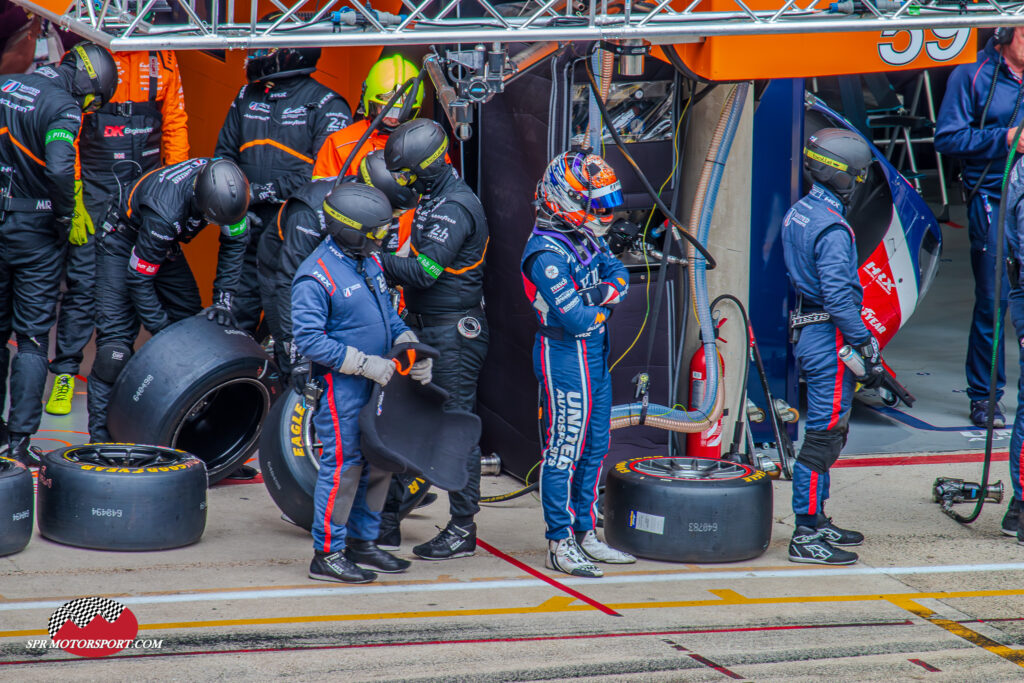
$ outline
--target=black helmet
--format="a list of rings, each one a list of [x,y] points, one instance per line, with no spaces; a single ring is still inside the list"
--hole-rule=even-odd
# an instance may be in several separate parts
[[[94,111],[113,99],[119,80],[117,66],[110,52],[100,46],[90,42],[83,42],[74,46],[64,54],[59,66],[70,68],[74,72],[71,92],[74,96],[83,98],[83,110],[87,108]]]
[[[222,158],[214,158],[209,161],[197,177],[194,188],[195,205],[208,222],[223,226],[235,225],[245,217],[249,206],[249,197],[250,193],[248,179],[233,161]]]
[[[366,257],[376,250],[380,242],[385,236],[393,218],[391,205],[386,195],[381,191],[371,186],[358,183],[345,183],[334,188],[324,201],[323,208],[326,232],[331,236],[347,254],[356,258]]]
[[[873,156],[870,147],[859,135],[845,129],[835,128],[824,128],[809,136],[804,149],[804,171],[811,181],[820,183],[833,191],[847,203],[857,184],[865,181]]]
[[[423,180],[430,181],[440,176],[449,166],[445,156],[448,148],[448,139],[440,125],[430,119],[415,119],[402,124],[389,135],[384,150],[386,164],[389,171],[395,174],[400,185],[424,188]]]
[[[272,79],[283,79],[300,75],[307,75],[314,72],[321,55],[321,48],[272,48],[255,50],[247,59],[245,64],[247,80],[251,83],[255,83]]]
[[[416,207],[420,196],[409,187],[400,185],[392,174],[388,171],[382,150],[375,150],[366,155],[359,164],[358,177],[360,182],[380,190],[388,197],[394,214],[400,214]]]

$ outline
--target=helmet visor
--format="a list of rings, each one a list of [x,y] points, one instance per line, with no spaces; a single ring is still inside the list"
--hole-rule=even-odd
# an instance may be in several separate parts
[[[372,227],[367,227],[365,233],[366,237],[371,240],[378,241],[378,242],[384,239],[389,231],[390,225],[382,225],[384,226]]]
[[[417,180],[417,175],[410,169],[402,169],[397,171],[391,171],[392,176],[398,185],[405,187],[412,185]]]
[[[620,181],[616,181],[602,187],[592,189],[587,192],[584,198],[590,209],[609,210],[622,205],[623,201],[623,196]]]

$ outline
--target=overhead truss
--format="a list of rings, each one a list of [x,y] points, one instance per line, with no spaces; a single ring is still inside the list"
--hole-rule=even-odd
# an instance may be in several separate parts
[[[271,0],[279,11],[272,21],[258,21],[256,0],[236,6],[236,0],[75,0],[64,14],[47,9],[50,0],[12,0],[24,8],[114,50],[189,49],[240,49],[291,46],[352,46],[418,44],[608,41],[641,40],[653,44],[692,42],[711,36],[943,29],[1001,25],[1024,25],[1024,2],[945,0],[845,0],[774,0],[772,9],[751,9],[749,0],[718,0],[715,11],[701,10],[702,0],[671,0],[636,2],[613,0],[532,0],[503,5],[489,0],[404,0],[400,15],[380,12],[357,0]]]

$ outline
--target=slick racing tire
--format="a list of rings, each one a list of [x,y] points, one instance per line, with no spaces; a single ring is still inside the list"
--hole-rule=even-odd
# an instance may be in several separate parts
[[[259,460],[264,482],[271,497],[286,517],[298,526],[308,530],[313,526],[313,496],[319,468],[320,449],[312,423],[314,408],[306,405],[302,397],[291,389],[275,401],[266,420],[259,442]]]
[[[114,440],[129,443],[152,443],[191,452],[205,463],[211,485],[230,474],[251,455],[258,442],[262,423],[269,410],[273,396],[279,392],[276,367],[260,346],[246,332],[217,324],[201,316],[194,316],[174,324],[157,334],[128,361],[115,384],[109,406],[107,426]]]
[[[618,463],[608,475],[604,503],[604,529],[607,542],[615,548],[646,558],[689,563],[710,563],[739,561],[759,556],[767,549],[771,536],[773,501],[771,481],[767,474],[748,465],[719,460],[681,457],[640,457]]]
[[[43,456],[38,479],[38,528],[43,536],[59,543],[92,549],[126,551],[148,551],[170,549],[198,542],[205,528],[207,513],[207,479],[204,463],[191,454],[165,447],[131,444],[87,444],[53,451]]]
[[[19,552],[25,548],[30,541],[33,525],[33,486],[31,473],[26,466],[16,460],[0,456],[0,557]]]

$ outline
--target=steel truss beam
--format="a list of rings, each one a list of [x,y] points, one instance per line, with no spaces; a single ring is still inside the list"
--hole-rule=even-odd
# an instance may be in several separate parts
[[[753,11],[744,0],[731,0],[733,11],[698,11],[699,0],[680,10],[671,9],[668,0],[623,5],[620,0],[531,0],[516,4],[515,14],[486,0],[465,0],[479,18],[456,18],[463,0],[404,0],[404,13],[399,16],[376,11],[356,0],[320,0],[314,12],[302,11],[313,4],[308,0],[273,0],[282,13],[270,23],[257,21],[256,0],[252,0],[246,21],[223,21],[217,0],[203,6],[194,0],[76,0],[62,16],[30,0],[12,0],[24,8],[114,50],[191,49],[240,49],[291,46],[352,46],[420,44],[539,42],[543,41],[644,40],[654,44],[693,42],[711,36],[945,29],[1000,25],[1024,25],[1024,2],[937,0],[851,0],[831,4],[826,0],[775,0],[777,8]],[[185,20],[181,24],[153,24],[142,19],[159,5],[169,4]],[[234,0],[227,0],[227,17],[239,17]]]

